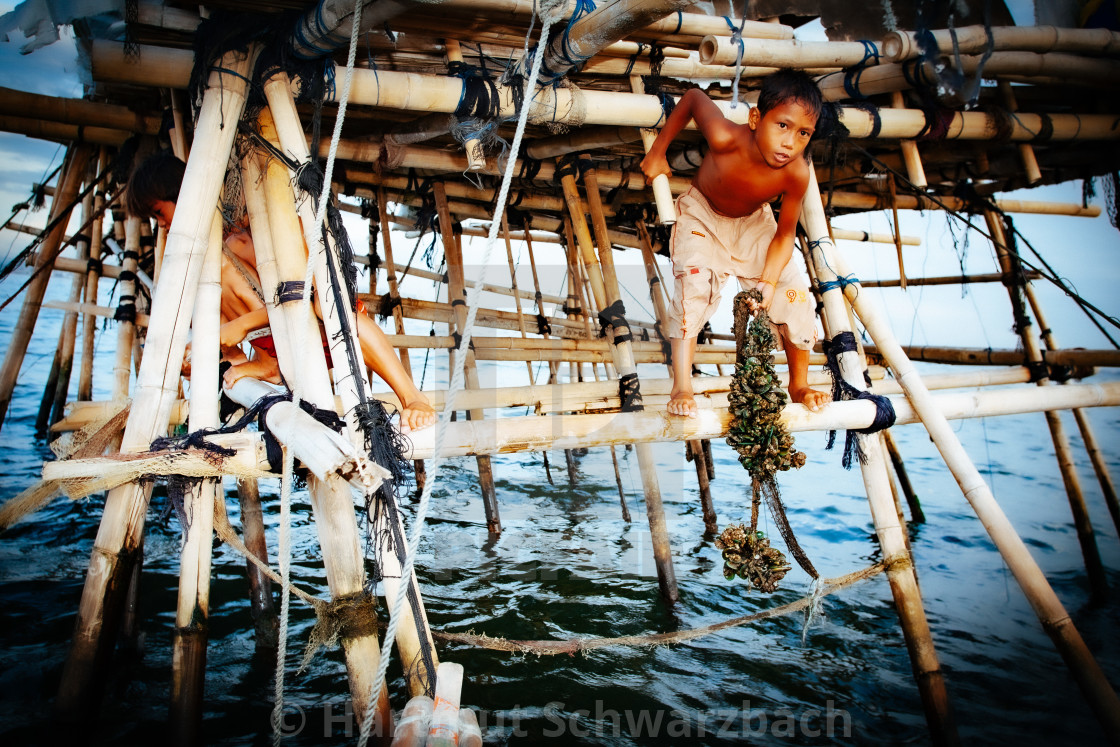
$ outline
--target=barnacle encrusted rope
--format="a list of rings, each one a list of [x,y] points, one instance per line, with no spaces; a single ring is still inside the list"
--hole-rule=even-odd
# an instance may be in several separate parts
[[[758,504],[763,497],[790,552],[805,571],[815,580],[820,576],[799,545],[787,520],[775,478],[776,472],[802,467],[805,462],[805,454],[794,449],[793,439],[781,421],[781,411],[787,399],[773,366],[774,338],[766,311],[760,311],[750,322],[749,298],[761,303],[762,296],[756,289],[737,294],[734,303],[734,321],[737,346],[737,361],[728,398],[731,417],[727,443],[740,454],[739,459],[752,478],[752,516],[749,531],[742,525],[728,527],[716,544],[724,553],[726,578],[740,575],[765,592],[773,591],[787,569],[781,553],[769,547],[769,542],[757,533]]]
[[[411,530],[407,556],[402,564],[400,588],[392,607],[389,622],[382,645],[379,667],[367,701],[358,744],[365,747],[372,729],[374,709],[378,695],[384,684],[389,659],[406,596],[406,591],[412,581],[415,558],[422,533],[432,490],[438,478],[446,432],[455,403],[464,381],[464,365],[469,347],[480,298],[501,223],[518,154],[528,118],[529,106],[524,106],[521,110],[511,148],[511,156],[507,162],[496,203],[495,213],[490,223],[480,277],[468,294],[468,309],[462,337],[451,373],[446,402],[435,427],[433,456]],[[553,23],[561,7],[560,2],[545,2],[540,6],[544,22],[526,87],[527,91],[535,91],[543,57],[548,42],[549,24]]]

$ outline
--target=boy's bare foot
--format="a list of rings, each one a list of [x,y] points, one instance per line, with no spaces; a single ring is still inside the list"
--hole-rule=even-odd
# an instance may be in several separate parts
[[[668,413],[672,415],[691,417],[696,417],[697,413],[697,408],[693,392],[689,391],[685,392],[672,391],[670,397],[667,407]]]
[[[415,400],[406,404],[401,410],[400,428],[403,433],[422,429],[433,425],[436,420],[436,414],[433,408],[426,402],[422,400]]]
[[[790,394],[792,402],[803,404],[812,411],[818,411],[822,405],[832,401],[831,393],[823,392],[806,387],[795,392],[791,390]]]

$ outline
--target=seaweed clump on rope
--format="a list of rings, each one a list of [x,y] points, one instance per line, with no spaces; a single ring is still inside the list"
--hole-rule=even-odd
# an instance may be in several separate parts
[[[749,299],[761,303],[762,297],[758,290],[740,292],[734,300],[734,320],[737,345],[736,365],[728,399],[732,418],[726,442],[739,453],[739,460],[753,478],[750,527],[740,524],[727,527],[714,544],[723,551],[725,579],[742,578],[764,593],[772,593],[790,568],[783,553],[770,546],[770,541],[757,528],[760,502],[764,498],[790,552],[806,572],[815,579],[819,576],[799,545],[786,518],[775,476],[779,472],[803,466],[806,460],[805,453],[795,450],[793,438],[781,421],[781,413],[787,399],[773,365],[772,351],[775,342],[765,310],[760,310],[751,320]]]

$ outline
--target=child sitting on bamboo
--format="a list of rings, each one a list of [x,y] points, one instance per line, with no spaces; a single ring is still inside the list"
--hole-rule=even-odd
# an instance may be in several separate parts
[[[220,338],[224,358],[234,364],[223,376],[223,385],[228,388],[240,378],[247,376],[275,383],[280,383],[280,371],[268,324],[267,310],[256,269],[256,257],[250,233],[243,227],[234,227],[224,238],[222,269],[222,324]],[[359,341],[365,363],[389,385],[400,401],[400,429],[406,432],[427,427],[435,423],[435,411],[417,388],[383,332],[364,312],[360,304],[356,316]],[[129,213],[142,219],[155,218],[160,227],[168,229],[173,218],[185,167],[184,163],[166,150],[147,158],[136,170],[130,180],[126,197],[126,208]],[[252,344],[254,357],[250,360],[236,347],[246,339]],[[321,315],[318,305],[314,304],[316,313]]]
[[[788,357],[790,399],[815,411],[832,396],[810,388],[807,382],[809,352],[817,338],[814,311],[809,292],[792,259],[795,229],[809,178],[809,163],[802,157],[816,128],[823,100],[814,81],[801,71],[779,71],[764,79],[757,106],[750,110],[746,125],[731,122],[702,90],[692,89],[683,94],[640,165],[648,181],[670,172],[666,156],[668,146],[689,123],[694,120],[709,147],[689,190],[677,199],[678,220],[673,227],[670,250],[676,286],[668,320],[674,382],[667,409],[670,414],[695,417],[696,407],[691,379],[697,335],[719,305],[723,285],[733,273],[744,290],[754,288],[762,293],[762,304],[752,303],[752,311],[765,308]],[[780,216],[776,222],[769,203],[781,197]]]

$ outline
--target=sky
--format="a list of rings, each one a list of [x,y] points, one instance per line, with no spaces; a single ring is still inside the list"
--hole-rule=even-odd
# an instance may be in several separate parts
[[[1007,293],[999,283],[963,289],[959,286],[912,288],[908,291],[869,289],[889,318],[900,343],[1016,348]],[[1120,280],[1120,234],[1104,216],[1095,219],[1018,214],[1013,217],[1017,228],[1076,291],[1114,317],[1120,315],[1120,301],[1115,290]],[[936,276],[997,271],[991,245],[981,234],[971,231],[965,247],[963,224],[939,211],[901,211],[902,234],[920,238],[921,245],[903,247],[907,277]],[[63,27],[61,40],[23,57],[18,52],[25,40],[17,32],[0,45],[0,79],[7,88],[75,98],[81,94],[76,53],[70,29]],[[61,160],[64,151],[56,144],[0,132],[0,214],[6,219],[12,206],[27,199],[32,183],[40,181]],[[1035,284],[1049,323],[1062,347],[1106,348],[1111,346],[1064,293],[1041,281]],[[898,262],[893,244],[871,244],[841,241],[838,247],[858,279],[898,278]],[[635,316],[650,307],[638,252],[618,252],[615,261],[624,268],[624,300]],[[1005,198],[1080,203],[1081,181],[1000,195]],[[837,218],[834,226],[882,233],[891,231],[888,211],[878,211]],[[0,257],[21,250],[30,237],[4,230],[0,234]],[[533,287],[523,245],[515,241],[519,287]],[[361,252],[366,245],[366,226],[357,216],[346,215],[353,243]],[[509,281],[503,246],[497,246],[489,282]],[[727,288],[723,307],[712,322],[717,331],[730,330],[730,299],[734,292]],[[485,241],[476,238],[465,245],[466,263],[479,262]],[[404,262],[415,241],[395,233],[395,254]],[[430,295],[431,283],[405,285],[403,293]],[[559,292],[558,273],[545,273],[545,292]],[[46,221],[46,209],[20,219],[39,226]],[[485,299],[486,306],[512,308],[495,297]],[[0,286],[5,298],[12,287],[10,281]],[[0,14],[10,9],[14,3],[0,3]],[[662,272],[668,277],[668,260],[662,260]],[[1104,190],[1099,188],[1095,204],[1101,204]],[[975,218],[974,224],[983,228],[983,219]],[[1013,6],[1017,18],[1025,11]],[[557,288],[546,287],[555,279]]]

